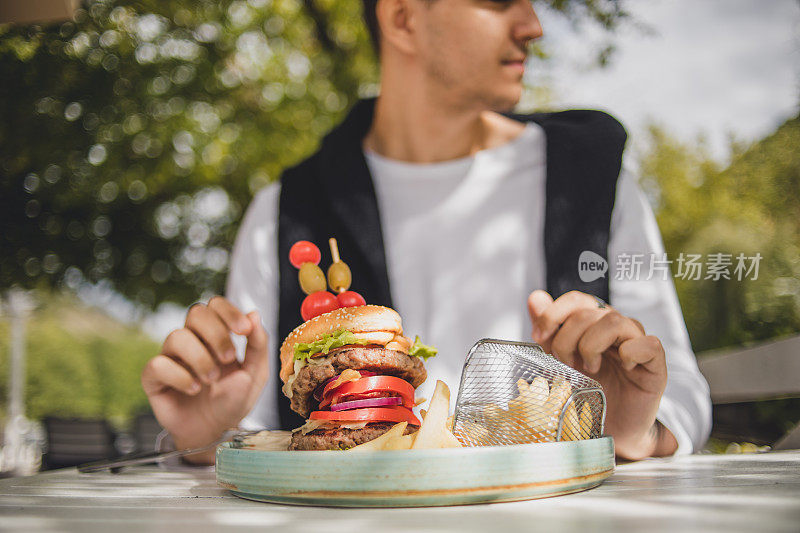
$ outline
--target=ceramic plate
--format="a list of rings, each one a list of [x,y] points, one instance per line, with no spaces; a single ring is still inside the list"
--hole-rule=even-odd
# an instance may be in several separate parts
[[[269,502],[308,505],[356,507],[403,507],[471,504],[540,498],[585,490],[597,486],[614,472],[614,439],[604,437],[596,439],[553,443],[447,449],[361,452],[331,451],[265,451],[232,448],[227,443],[218,447],[216,453],[216,475],[218,483],[242,498]]]

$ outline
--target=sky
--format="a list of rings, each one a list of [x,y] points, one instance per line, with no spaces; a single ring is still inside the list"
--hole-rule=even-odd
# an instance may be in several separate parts
[[[635,20],[648,26],[650,33],[628,24],[613,38],[618,49],[610,66],[603,69],[587,67],[597,48],[599,31],[573,31],[560,15],[540,12],[544,32],[543,43],[555,57],[544,73],[529,68],[527,75],[530,81],[543,74],[553,82],[553,94],[559,107],[589,107],[610,111],[626,125],[634,142],[641,142],[647,121],[655,120],[685,142],[693,139],[701,132],[708,136],[713,155],[723,159],[727,156],[728,137],[732,132],[738,140],[755,141],[775,130],[783,121],[797,114],[800,97],[800,0],[628,0],[625,4]]]

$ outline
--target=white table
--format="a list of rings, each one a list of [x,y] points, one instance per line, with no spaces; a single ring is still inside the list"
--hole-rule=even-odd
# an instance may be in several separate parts
[[[325,533],[336,531],[351,533],[387,531],[409,532],[430,531],[486,531],[498,533],[539,530],[552,533],[602,531],[699,531],[800,532],[800,451],[755,455],[693,456],[670,460],[650,460],[623,465],[601,487],[582,493],[534,501],[455,507],[403,509],[340,509],[275,505],[241,500],[216,485],[213,472],[171,472],[152,467],[131,468],[120,473],[78,474],[73,468],[22,478],[0,480],[0,531],[24,530],[93,532],[152,531],[183,532],[271,530]]]

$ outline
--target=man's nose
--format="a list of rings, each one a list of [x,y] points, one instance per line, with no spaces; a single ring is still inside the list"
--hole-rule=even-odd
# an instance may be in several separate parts
[[[526,44],[530,41],[540,38],[543,34],[543,30],[539,19],[530,0],[521,0],[518,4],[517,16],[514,28],[514,39]]]

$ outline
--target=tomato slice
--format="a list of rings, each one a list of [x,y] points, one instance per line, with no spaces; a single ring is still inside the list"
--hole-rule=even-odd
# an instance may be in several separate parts
[[[325,407],[333,403],[339,403],[341,398],[349,396],[357,396],[353,399],[360,399],[359,395],[364,395],[379,392],[388,392],[395,393],[403,399],[403,406],[409,408],[414,407],[415,403],[413,386],[403,379],[393,376],[371,376],[352,381],[346,382],[335,388],[330,388],[326,386],[322,394],[322,400],[319,407]]]
[[[399,406],[392,406],[390,407],[368,408],[355,409],[342,411],[315,411],[311,412],[309,418],[313,420],[354,421],[381,422],[379,421],[396,422],[407,422],[413,425],[420,425],[420,422],[411,410],[405,407]]]

